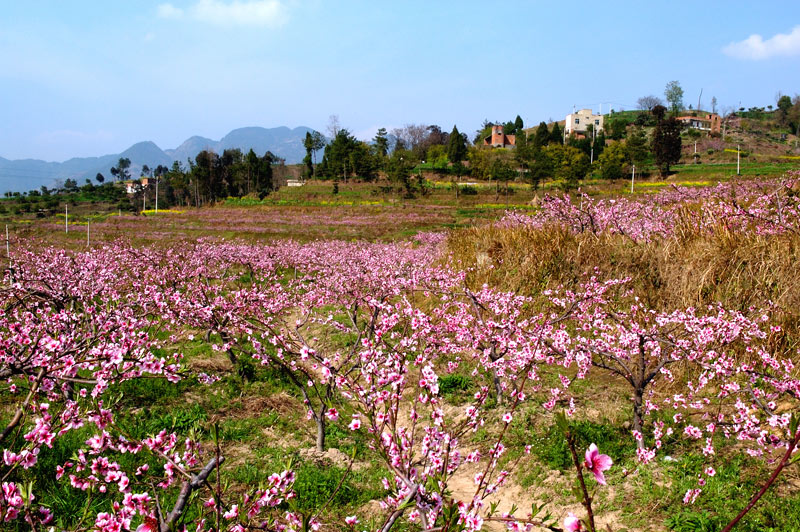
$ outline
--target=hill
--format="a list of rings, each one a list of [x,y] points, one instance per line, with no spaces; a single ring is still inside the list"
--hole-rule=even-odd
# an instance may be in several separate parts
[[[58,181],[73,179],[81,183],[86,179],[92,179],[99,173],[110,178],[110,170],[120,158],[125,157],[131,160],[131,175],[138,176],[143,166],[155,167],[159,165],[171,166],[175,160],[186,166],[188,159],[193,158],[202,150],[210,149],[219,153],[226,149],[241,149],[244,153],[252,149],[262,156],[267,150],[284,159],[287,164],[299,164],[305,155],[303,141],[307,132],[314,132],[308,127],[289,128],[282,126],[277,128],[247,127],[234,129],[218,141],[199,136],[190,137],[176,148],[163,150],[152,141],[138,142],[122,152],[94,157],[73,158],[63,162],[51,162],[34,159],[11,160],[0,157],[0,191],[22,192],[43,187],[54,187]]]

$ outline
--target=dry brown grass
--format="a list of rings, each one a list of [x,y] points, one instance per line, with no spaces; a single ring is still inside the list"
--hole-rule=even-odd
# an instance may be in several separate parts
[[[800,328],[800,234],[766,235],[733,233],[722,228],[707,234],[679,227],[676,237],[640,243],[620,235],[575,233],[558,226],[535,229],[521,227],[507,228],[486,225],[453,232],[448,241],[451,259],[473,269],[467,281],[473,286],[485,284],[536,297],[543,289],[559,287],[573,288],[596,271],[600,278],[630,278],[632,291],[653,309],[666,310],[705,306],[719,302],[727,308],[746,312],[750,308],[766,308],[771,301],[777,308],[776,319],[786,330],[786,337],[793,340],[783,348],[797,348]]]

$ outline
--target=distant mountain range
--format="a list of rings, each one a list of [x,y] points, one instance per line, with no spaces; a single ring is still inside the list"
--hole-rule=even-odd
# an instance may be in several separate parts
[[[187,159],[194,158],[201,150],[210,149],[220,154],[226,149],[239,148],[245,153],[252,149],[260,156],[269,151],[285,160],[287,165],[300,163],[305,155],[303,143],[306,133],[315,131],[306,127],[289,128],[285,127],[268,128],[256,127],[246,127],[233,130],[218,141],[198,136],[192,136],[176,148],[163,150],[151,141],[138,142],[121,153],[93,157],[73,158],[61,163],[32,159],[10,160],[0,157],[0,191],[20,192],[38,189],[42,186],[53,187],[58,180],[75,179],[80,186],[88,178],[93,179],[99,172],[108,180],[113,179],[110,170],[122,156],[131,159],[131,175],[139,177],[142,166],[155,167],[159,165],[171,166],[175,160],[186,166]]]

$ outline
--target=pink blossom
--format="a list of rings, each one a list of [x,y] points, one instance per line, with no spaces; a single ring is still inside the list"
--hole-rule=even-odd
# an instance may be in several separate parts
[[[570,512],[564,520],[564,530],[568,532],[577,532],[582,530],[582,521],[571,512]]]
[[[611,468],[613,461],[608,455],[600,454],[596,445],[592,443],[585,453],[585,460],[584,465],[595,477],[598,483],[606,486],[606,481],[603,472]]]

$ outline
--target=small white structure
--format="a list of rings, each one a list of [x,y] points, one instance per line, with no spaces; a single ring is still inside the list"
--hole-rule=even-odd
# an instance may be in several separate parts
[[[565,127],[565,134],[568,136],[573,133],[578,134],[585,134],[587,130],[587,126],[591,124],[596,133],[604,129],[604,118],[602,114],[594,115],[591,109],[582,109],[566,116]]]
[[[302,181],[294,179],[291,179],[287,180],[287,187],[296,187],[303,186],[305,183]]]

